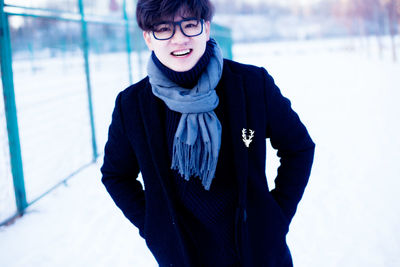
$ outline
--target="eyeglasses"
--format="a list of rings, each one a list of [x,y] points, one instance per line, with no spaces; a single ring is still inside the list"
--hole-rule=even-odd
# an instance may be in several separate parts
[[[192,37],[200,35],[203,31],[203,19],[200,20],[196,18],[187,18],[182,20],[174,22],[162,22],[155,25],[152,30],[154,38],[158,40],[166,40],[171,39],[174,35],[176,26],[179,25],[181,31],[184,35],[188,37]]]

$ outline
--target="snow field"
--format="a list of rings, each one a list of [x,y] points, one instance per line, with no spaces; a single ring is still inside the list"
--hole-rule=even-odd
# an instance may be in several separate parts
[[[398,228],[400,217],[397,210],[400,168],[398,162],[400,155],[400,127],[398,120],[400,109],[396,102],[400,99],[400,65],[389,60],[367,57],[362,50],[353,52],[346,49],[331,52],[320,49],[303,50],[303,54],[290,52],[303,46],[295,43],[281,43],[281,50],[289,52],[275,53],[280,44],[274,43],[272,48],[267,44],[247,45],[243,50],[237,46],[235,50],[236,59],[265,67],[275,79],[283,94],[292,101],[293,107],[307,127],[316,145],[315,161],[309,183],[290,228],[287,240],[292,253],[295,266],[399,266],[400,262],[396,254],[400,251],[400,235]],[[278,166],[277,159],[268,155],[267,165],[274,167]],[[273,188],[274,173],[268,174],[268,166],[267,171],[269,183]]]
[[[346,266],[350,267],[379,266],[400,266],[400,261],[397,256],[400,246],[398,202],[400,144],[399,105],[400,63],[394,63],[387,57],[380,59],[372,49],[370,57],[361,46],[353,46],[354,40],[320,41],[241,44],[234,45],[234,59],[241,62],[265,67],[272,76],[284,95],[291,100],[293,109],[298,113],[316,144],[315,160],[310,180],[291,225],[287,239],[296,267],[323,266]],[[157,266],[143,239],[113,203],[100,180],[101,159],[97,164],[90,166],[68,181],[66,186],[61,186],[28,208],[27,214],[8,227],[0,227],[0,266],[147,266]],[[99,130],[99,143],[104,142],[116,94],[126,86],[126,79],[116,82],[124,70],[110,60],[98,74],[94,93],[94,103],[96,126]],[[279,161],[268,142],[267,171],[268,183],[272,189]],[[83,117],[82,126],[88,122]],[[345,49],[350,46],[358,49]]]

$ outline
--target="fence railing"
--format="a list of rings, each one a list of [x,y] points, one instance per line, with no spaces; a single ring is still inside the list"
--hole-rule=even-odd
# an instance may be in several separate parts
[[[43,2],[29,1],[30,6],[21,6],[27,1],[14,1],[0,0],[1,31],[0,35],[2,84],[3,98],[0,103],[0,225],[7,224],[16,217],[24,213],[25,209],[84,168],[96,161],[106,141],[107,131],[116,95],[120,90],[139,80],[145,76],[145,65],[149,54],[143,40],[141,31],[134,20],[134,1],[118,0],[91,1],[85,0],[64,0]],[[218,41],[226,58],[232,58],[232,42],[230,29],[214,24],[211,35]]]

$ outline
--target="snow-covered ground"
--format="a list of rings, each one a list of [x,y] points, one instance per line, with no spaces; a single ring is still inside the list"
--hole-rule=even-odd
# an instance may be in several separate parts
[[[246,50],[237,51],[236,56],[244,61],[267,67],[284,94],[292,100],[293,106],[307,127],[316,144],[315,162],[309,183],[292,224],[288,236],[288,244],[291,249],[295,266],[400,266],[398,254],[400,250],[400,217],[398,205],[400,198],[398,192],[400,184],[400,125],[399,121],[400,109],[398,102],[400,98],[400,63],[392,64],[389,57],[382,59],[375,57],[367,58],[365,53],[349,52],[337,50],[327,53],[315,42],[311,42],[312,50],[305,50],[305,44],[285,43],[270,46],[248,45]]]
[[[287,240],[291,250],[295,267],[325,266],[330,267],[400,266],[398,254],[400,250],[400,211],[398,207],[400,182],[400,108],[398,104],[400,97],[400,63],[393,63],[387,53],[381,60],[373,50],[368,55],[355,40],[310,41],[298,43],[272,43],[240,44],[234,46],[234,58],[241,62],[265,67],[275,79],[283,94],[291,100],[294,109],[307,127],[316,145],[315,161],[309,183],[290,228]],[[101,159],[97,164],[92,165],[69,180],[66,185],[58,188],[29,207],[26,214],[9,227],[0,227],[0,266],[13,267],[24,266],[141,266],[158,266],[137,231],[114,205],[100,181]],[[267,164],[268,183],[273,187],[273,179],[279,162],[273,150],[269,148]],[[110,119],[109,108],[95,119],[99,129],[106,129]],[[103,93],[108,97],[94,96],[100,99],[108,99],[107,108],[114,102],[107,91]],[[95,109],[102,109],[94,102]]]

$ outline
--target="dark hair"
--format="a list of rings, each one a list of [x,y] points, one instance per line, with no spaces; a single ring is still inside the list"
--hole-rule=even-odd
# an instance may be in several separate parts
[[[173,20],[174,16],[180,12],[184,13],[180,15],[191,14],[189,15],[195,17],[198,19],[203,19],[207,21],[211,21],[214,13],[214,7],[209,0],[142,0],[138,0],[136,11],[136,16],[137,22],[139,26],[142,30],[147,31],[152,30],[153,25],[166,19]]]

